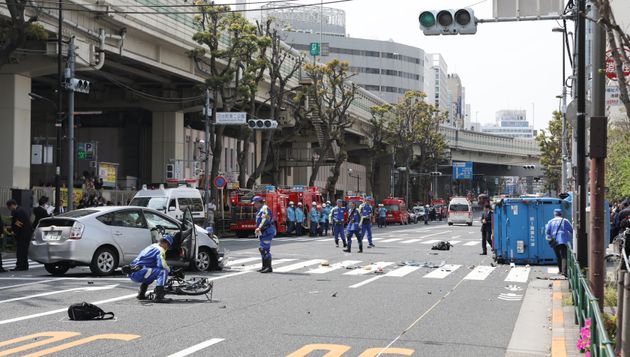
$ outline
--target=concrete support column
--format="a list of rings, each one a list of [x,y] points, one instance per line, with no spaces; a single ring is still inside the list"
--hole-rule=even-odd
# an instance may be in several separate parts
[[[311,153],[311,142],[294,142],[292,145],[293,152],[292,153],[297,160],[303,161],[308,161],[312,160]],[[292,178],[293,184],[302,185],[307,185],[312,171],[312,167],[294,167],[292,170]]]
[[[183,112],[152,112],[152,160],[151,171],[152,182],[166,182],[166,165],[172,160],[184,160],[184,117]]]
[[[30,188],[31,118],[31,101],[28,94],[31,90],[31,78],[16,74],[0,74],[0,86],[2,93],[0,97],[0,152],[3,156],[3,168],[0,172],[0,186],[26,189]]]

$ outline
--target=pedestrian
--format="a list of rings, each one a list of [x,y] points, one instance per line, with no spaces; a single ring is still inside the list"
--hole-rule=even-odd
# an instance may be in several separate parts
[[[360,224],[361,233],[360,231],[361,241],[367,233],[368,247],[369,248],[375,247],[372,241],[372,229],[371,231],[372,223],[372,218],[373,210],[368,201],[365,198],[362,203],[359,207],[360,219]]]
[[[487,255],[487,244],[492,248],[492,223],[493,211],[491,210],[491,206],[488,204],[484,206],[484,210],[481,217],[481,221],[482,225],[481,224],[482,242],[482,251],[481,255]]]
[[[13,234],[17,247],[17,260],[15,268],[12,270],[19,271],[25,271],[29,269],[28,258],[28,250],[32,234],[32,228],[29,216],[23,208],[18,206],[17,202],[14,200],[9,200],[6,204],[7,208],[11,211],[12,217],[12,221],[11,226]]]
[[[567,277],[567,245],[571,242],[573,234],[573,229],[569,221],[562,217],[562,209],[554,209],[554,217],[547,223],[546,232],[546,236],[550,245],[554,250],[557,260],[559,273]]]
[[[39,198],[38,203],[39,205],[33,209],[34,219],[32,226],[33,228],[37,228],[39,222],[42,218],[46,218],[51,216],[48,212],[48,202],[49,198],[45,196],[43,196]]]
[[[329,216],[331,208],[330,207],[329,203],[322,203],[321,213],[320,218],[320,233],[319,231],[320,236],[327,236],[329,227]]]
[[[256,216],[256,228],[255,233],[259,240],[259,250],[261,255],[262,265],[261,269],[257,271],[263,273],[272,273],[272,256],[270,252],[272,240],[276,233],[275,227],[273,223],[273,216],[272,212],[264,202],[263,196],[255,196],[252,200],[254,206],[257,211]]]
[[[286,234],[289,235],[295,231],[296,231],[296,210],[294,206],[294,202],[290,201],[288,207],[286,211],[287,217],[287,223]]]
[[[383,204],[379,204],[378,217],[378,225],[381,229],[382,228],[386,227],[386,218],[387,210],[384,206]]]
[[[358,252],[363,253],[362,236],[360,233],[361,216],[359,211],[356,207],[356,205],[352,200],[349,203],[348,217],[347,230],[346,234],[347,248],[343,251],[350,253],[351,251],[352,240],[352,236],[355,235],[357,239],[359,248]]]
[[[206,211],[207,217],[206,226],[209,227],[213,227],[215,222],[216,205],[214,201],[215,200],[210,200],[207,205],[207,209]]]
[[[311,237],[315,237],[317,236],[319,220],[320,220],[320,213],[317,208],[315,203],[313,202],[309,213],[310,229],[309,236]]]
[[[427,225],[428,225],[429,219],[429,211],[430,209],[428,203],[426,206],[425,204],[424,217],[424,224]]]
[[[334,237],[336,247],[339,247],[339,238],[341,238],[344,248],[348,247],[347,246],[346,239],[344,229],[344,218],[346,210],[343,206],[343,202],[340,198],[336,202],[337,205],[331,209],[329,216],[329,220],[332,224],[332,233]]]
[[[4,246],[4,236],[5,238],[4,231],[4,222],[1,215],[0,216],[0,273],[6,272],[7,271],[3,268],[2,259],[2,253]]]
[[[301,202],[298,202],[298,205],[295,211],[296,221],[296,236],[301,236],[303,232],[305,217]]]

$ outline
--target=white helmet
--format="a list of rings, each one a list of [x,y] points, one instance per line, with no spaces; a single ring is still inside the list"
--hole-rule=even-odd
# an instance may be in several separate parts
[[[294,205],[294,203],[295,202],[291,201],[290,200],[289,205]]]
[[[326,203],[322,203],[321,206],[323,208],[327,207],[326,206]]]
[[[298,202],[298,206],[302,206],[302,203],[300,202]]]

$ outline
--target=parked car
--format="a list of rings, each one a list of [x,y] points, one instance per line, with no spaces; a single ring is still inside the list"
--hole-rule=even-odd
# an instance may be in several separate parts
[[[387,210],[386,219],[387,224],[396,223],[401,225],[409,223],[407,204],[403,198],[389,197],[382,200],[381,202]]]
[[[425,210],[424,206],[414,206],[412,209],[412,210],[416,215],[420,221],[424,221]]]
[[[153,209],[137,207],[117,206],[107,206],[75,210],[53,217],[42,219],[34,233],[29,251],[29,258],[43,264],[46,270],[53,275],[63,275],[71,268],[78,266],[89,266],[94,275],[111,275],[118,267],[130,263],[144,248],[159,240],[159,228],[163,228],[165,232],[173,235],[174,243],[165,255],[169,265],[190,267],[200,271],[221,269],[223,265],[223,253],[220,249],[218,239],[208,236],[206,230],[193,224],[193,218],[189,209],[185,211],[181,222]]]
[[[468,226],[472,226],[473,221],[472,206],[469,200],[465,197],[453,197],[449,203],[448,212],[448,225],[459,224],[467,224]]]

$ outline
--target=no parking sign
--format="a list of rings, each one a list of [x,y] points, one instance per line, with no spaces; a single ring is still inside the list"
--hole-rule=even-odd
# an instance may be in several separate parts
[[[227,181],[225,177],[220,175],[216,177],[213,182],[216,188],[220,189],[224,189],[227,184]]]

